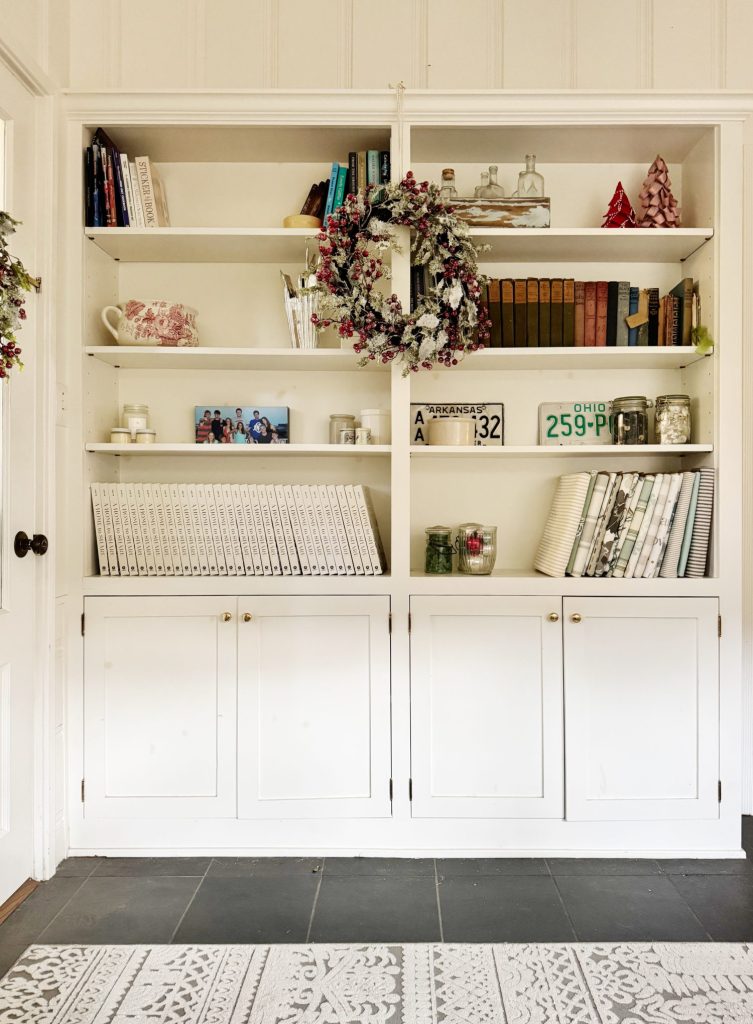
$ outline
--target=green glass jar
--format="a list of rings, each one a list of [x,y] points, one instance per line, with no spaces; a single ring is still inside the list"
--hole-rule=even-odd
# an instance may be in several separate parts
[[[452,562],[453,548],[451,540],[451,528],[440,526],[433,526],[425,530],[426,538],[425,572],[432,575],[447,574],[452,573]]]

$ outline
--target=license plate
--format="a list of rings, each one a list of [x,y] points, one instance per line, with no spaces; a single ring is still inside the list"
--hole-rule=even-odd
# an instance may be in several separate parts
[[[611,425],[611,401],[586,401],[563,403],[544,403],[539,406],[539,444],[551,446],[604,444],[612,444]]]
[[[476,421],[475,446],[502,446],[504,442],[504,403],[468,403],[454,404],[450,403],[434,404],[411,403],[411,428],[410,445],[423,445],[427,443],[427,434],[426,427],[428,420],[436,418],[470,417]]]

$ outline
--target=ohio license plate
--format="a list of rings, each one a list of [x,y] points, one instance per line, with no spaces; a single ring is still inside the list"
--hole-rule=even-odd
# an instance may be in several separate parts
[[[552,446],[606,444],[612,443],[611,426],[611,401],[586,401],[563,403],[544,403],[539,406],[539,444]]]
[[[429,419],[438,418],[468,417],[476,419],[475,444],[479,446],[502,446],[504,442],[504,405],[500,403],[447,403],[435,404],[411,403],[411,428],[410,445],[423,445],[427,443],[426,425]]]

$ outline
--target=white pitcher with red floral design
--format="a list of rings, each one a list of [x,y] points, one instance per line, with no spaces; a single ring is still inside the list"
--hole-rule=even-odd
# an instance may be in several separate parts
[[[163,300],[152,300],[146,301],[130,300],[120,306],[106,306],[101,313],[102,322],[120,345],[168,346],[179,347],[198,346],[199,341],[196,323],[197,311],[188,306]],[[109,314],[115,314],[117,318],[113,323]]]

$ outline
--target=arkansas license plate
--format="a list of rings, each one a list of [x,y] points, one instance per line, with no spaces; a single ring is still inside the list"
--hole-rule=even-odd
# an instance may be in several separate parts
[[[539,406],[539,444],[553,446],[607,444],[612,443],[611,426],[611,401],[586,401],[565,403],[544,403]]]
[[[504,405],[500,403],[453,403],[433,404],[411,403],[411,428],[410,445],[423,445],[427,443],[427,434],[426,427],[428,420],[436,418],[446,418],[469,417],[476,421],[475,438],[475,446],[502,446],[504,442]]]

